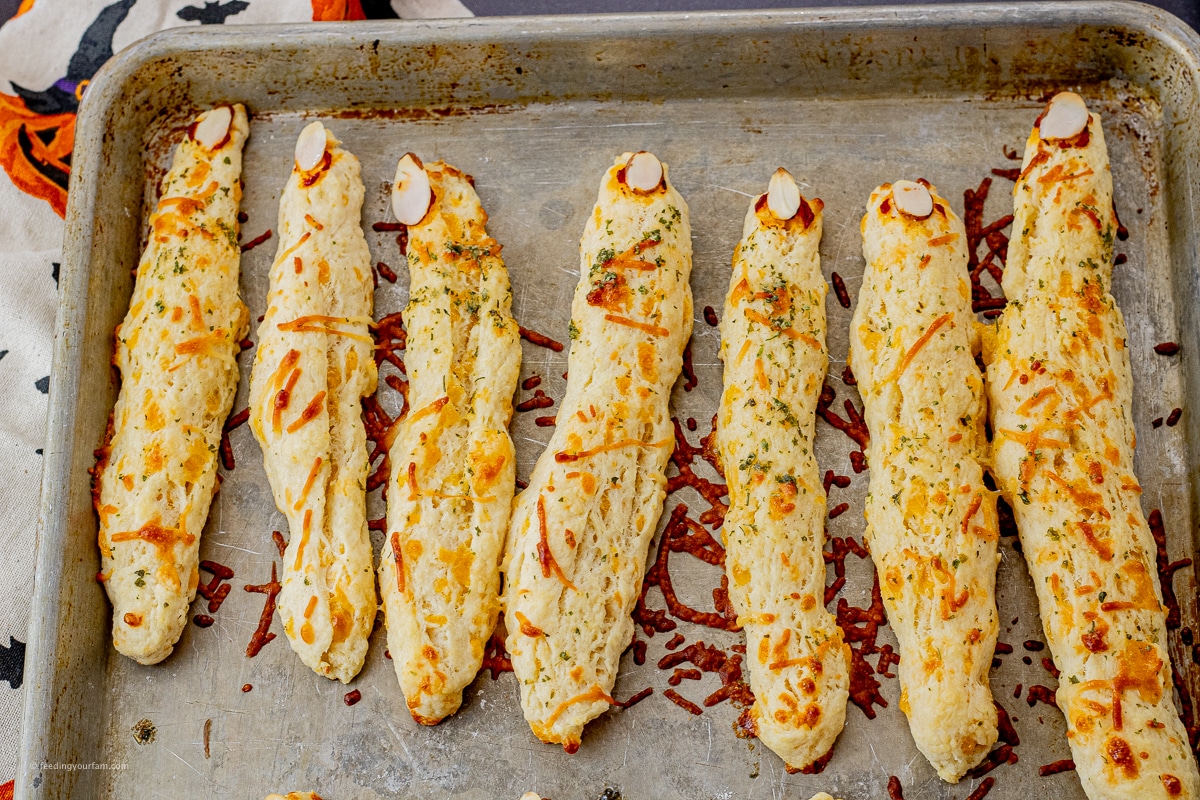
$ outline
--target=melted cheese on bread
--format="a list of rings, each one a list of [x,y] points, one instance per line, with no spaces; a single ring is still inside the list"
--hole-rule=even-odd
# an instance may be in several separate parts
[[[278,611],[289,641],[303,662],[319,674],[348,683],[362,667],[377,606],[365,509],[365,485],[368,469],[365,431],[361,416],[361,398],[375,391],[376,377],[369,326],[373,303],[372,265],[359,220],[364,193],[358,160],[327,133],[325,158],[309,173],[295,165],[281,196],[278,222],[279,248],[271,269],[267,311],[259,328],[259,342],[251,379],[250,425],[263,450],[265,466],[277,507],[289,521],[290,537],[284,556]]]
[[[568,384],[551,441],[535,466],[526,489],[516,500],[506,553],[505,615],[508,649],[519,685],[523,710],[536,736],[575,752],[585,723],[608,709],[621,655],[633,635],[631,616],[665,494],[665,470],[674,442],[668,406],[671,388],[681,370],[683,349],[691,333],[691,240],[687,206],[664,174],[657,188],[643,194],[622,180],[630,154],[621,155],[606,173],[581,242],[581,276],[573,300]]]
[[[508,430],[521,357],[518,329],[511,313],[511,288],[498,243],[486,232],[487,217],[469,177],[440,161],[425,167],[435,200],[421,223],[408,226],[409,303],[404,313],[407,335],[406,363],[411,410],[400,424],[388,458],[393,470],[388,490],[388,535],[381,553],[379,579],[388,631],[388,647],[410,711],[418,722],[433,725],[460,708],[463,689],[474,680],[499,613],[499,564],[511,510],[515,476],[515,456]]]
[[[826,499],[813,450],[816,408],[827,368],[825,297],[827,290],[817,253],[822,230],[821,200],[801,201],[800,210],[787,222],[775,218],[763,195],[755,199],[745,219],[743,237],[733,256],[733,272],[721,322],[724,387],[717,427],[720,454],[730,495],[723,528],[730,599],[746,632],[750,684],[756,699],[751,711],[759,739],[781,757],[792,771],[807,767],[829,751],[844,724],[849,684],[849,651],[839,626],[824,605],[825,571],[823,554]]]
[[[995,595],[998,530],[995,495],[983,485],[983,465],[986,455],[984,382],[974,359],[980,342],[972,309],[965,226],[931,186],[932,213],[918,219],[901,210],[889,183],[873,191],[862,224],[865,272],[851,328],[850,358],[871,436],[867,454],[870,469],[865,538],[877,568],[882,597],[899,644],[900,707],[908,717],[913,739],[943,780],[954,783],[981,761],[997,738],[997,716],[988,680],[998,629]]]
[[[157,207],[150,219],[148,242],[140,260],[130,310],[117,330],[114,362],[122,375],[122,387],[110,423],[110,439],[98,465],[94,497],[100,524],[101,576],[114,609],[113,642],[118,651],[144,664],[155,664],[168,656],[181,635],[198,583],[199,540],[215,489],[218,449],[224,421],[232,406],[238,380],[237,353],[247,329],[248,313],[238,294],[240,251],[237,239],[242,149],[249,132],[245,109],[236,104],[226,138],[210,150],[190,134],[176,149]],[[201,114],[191,131],[209,115]]]
[[[1200,778],[1174,704],[1165,615],[1155,564],[1155,546],[1140,504],[1141,487],[1133,471],[1135,435],[1131,412],[1133,387],[1124,320],[1110,292],[1115,226],[1109,161],[1099,117],[1092,113],[1082,133],[1070,140],[1043,140],[1036,125],[1027,142],[1022,172],[1014,190],[1014,232],[1002,285],[1009,301],[986,353],[993,432],[993,460],[999,487],[1014,510],[1026,560],[1037,592],[1042,621],[1060,678],[1056,701],[1067,720],[1067,734],[1080,781],[1091,800],[1198,797]]]

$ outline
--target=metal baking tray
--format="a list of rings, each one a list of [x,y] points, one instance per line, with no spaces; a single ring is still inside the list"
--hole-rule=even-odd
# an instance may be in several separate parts
[[[673,414],[699,423],[691,442],[707,431],[721,390],[717,331],[703,320],[704,306],[721,307],[745,208],[777,166],[786,165],[825,206],[822,266],[857,294],[862,267],[858,223],[871,188],[886,180],[922,176],[934,182],[962,214],[964,191],[994,177],[984,221],[1009,213],[1011,184],[990,169],[1012,167],[1003,150],[1019,149],[1048,91],[1076,87],[1101,111],[1110,147],[1119,213],[1130,232],[1113,289],[1129,323],[1136,393],[1137,459],[1146,509],[1163,509],[1170,559],[1194,557],[1200,457],[1200,318],[1200,38],[1182,23],[1148,6],[1122,2],[1054,3],[253,27],[172,31],[143,40],[114,59],[91,84],[77,126],[55,351],[17,794],[21,798],[262,798],[268,791],[310,789],[331,800],[382,798],[515,798],[528,789],[559,800],[589,800],[612,788],[628,799],[802,798],[822,789],[844,798],[884,797],[889,776],[898,777],[908,800],[964,798],[980,780],[945,786],[916,751],[897,706],[898,682],[883,675],[875,719],[854,708],[822,775],[790,775],[767,748],[733,734],[739,709],[726,701],[695,716],[663,697],[671,671],[657,668],[672,634],[648,637],[644,666],[627,652],[614,694],[621,700],[650,685],[654,695],[591,723],[577,755],[537,742],[521,716],[513,676],[480,674],[458,715],[431,730],[411,722],[377,630],[364,671],[351,688],[314,676],[292,653],[282,635],[252,660],[243,654],[264,605],[242,587],[268,581],[282,518],[273,508],[257,447],[246,427],[230,434],[237,465],[225,478],[204,534],[201,555],[234,569],[233,590],[208,629],[189,625],[173,657],[145,668],[117,655],[109,643],[110,610],[100,586],[88,473],[117,389],[110,363],[113,329],[126,309],[148,208],[170,151],[190,113],[215,101],[242,100],[253,114],[245,161],[244,241],[275,227],[279,191],[290,168],[294,138],[306,120],[319,116],[362,161],[367,194],[363,217],[374,260],[401,266],[394,234],[370,229],[387,218],[388,182],[403,151],[447,160],[473,175],[511,272],[520,324],[565,342],[580,234],[602,171],[622,150],[650,149],[662,157],[691,209],[695,256],[694,391],[674,390]],[[1014,698],[1014,687],[1055,683],[1023,641],[1042,639],[1029,577],[1011,539],[1004,539],[999,579],[1000,639],[1016,647],[991,674],[995,696],[1016,720],[1019,761],[994,770],[990,799],[1084,796],[1072,772],[1040,778],[1038,767],[1069,756],[1059,711]],[[854,479],[829,500],[850,508],[828,524],[830,536],[861,536],[866,475],[850,470],[851,440],[821,421],[817,445],[819,464]],[[684,553],[674,553],[671,572],[681,601],[709,611],[720,571]],[[841,382],[851,313],[830,294],[828,306],[834,411],[857,393]],[[538,374],[549,397],[562,397],[567,354],[524,343],[523,377]],[[274,239],[243,256],[242,291],[253,317],[262,313]],[[548,438],[533,418],[550,410],[517,414],[512,428],[523,478]],[[850,556],[842,596],[853,607],[870,604],[871,562]],[[1184,627],[1197,629],[1195,581],[1190,566],[1174,574]],[[396,284],[380,281],[376,316],[401,310],[408,295],[403,269]],[[676,632],[730,651],[741,635],[680,622]],[[1200,675],[1175,629],[1171,649],[1194,695]],[[697,704],[720,686],[716,674],[674,688]],[[688,489],[668,499],[664,521],[678,501],[705,507]],[[1155,355],[1153,345],[1171,339],[1183,345],[1178,356]],[[1180,425],[1151,426],[1177,406],[1185,409]],[[248,353],[235,411],[246,404]],[[347,687],[362,693],[357,706],[344,703]],[[370,517],[383,515],[376,491]],[[885,625],[877,641],[895,643]]]

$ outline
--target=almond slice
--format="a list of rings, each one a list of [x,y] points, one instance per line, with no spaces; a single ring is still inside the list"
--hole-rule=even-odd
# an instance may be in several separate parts
[[[909,216],[919,219],[927,218],[933,211],[933,201],[932,196],[928,189],[922,184],[906,180],[901,180],[892,185],[893,198],[898,209]]]
[[[785,169],[780,167],[771,177],[767,194],[767,207],[775,217],[784,221],[791,219],[799,209],[801,201],[800,191],[792,175]]]
[[[193,139],[207,149],[212,150],[224,142],[228,134],[233,116],[231,107],[222,105],[215,107],[201,116],[193,131]]]
[[[625,166],[625,183],[636,192],[647,194],[657,190],[663,182],[663,167],[658,158],[651,153],[644,151],[640,151],[631,155]]]
[[[429,178],[419,158],[411,153],[407,153],[399,160],[393,184],[392,195],[392,208],[398,222],[407,225],[414,225],[420,222],[429,209],[432,199],[432,192]]]
[[[297,140],[295,148],[295,164],[303,172],[307,172],[316,168],[321,162],[325,154],[327,139],[325,128],[320,121],[314,121],[305,127],[301,132]]]
[[[1071,139],[1080,134],[1087,126],[1090,116],[1084,100],[1075,92],[1060,92],[1052,98],[1041,119],[1039,133],[1042,139]]]

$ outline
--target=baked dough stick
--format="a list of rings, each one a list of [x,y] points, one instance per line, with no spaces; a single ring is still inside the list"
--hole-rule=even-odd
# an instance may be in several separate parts
[[[902,180],[874,190],[861,225],[866,266],[850,335],[850,359],[863,401],[870,437],[867,453],[870,468],[865,537],[877,568],[883,601],[899,643],[901,703],[917,746],[944,780],[954,783],[981,761],[997,738],[997,717],[988,678],[998,630],[995,590],[998,534],[995,494],[984,486],[982,464],[987,456],[983,378],[974,359],[981,343],[972,309],[965,227],[932,185]]]
[[[215,489],[218,449],[222,426],[234,400],[238,378],[236,355],[247,328],[248,313],[238,294],[240,254],[237,239],[242,148],[249,131],[244,107],[225,105],[199,115],[176,150],[155,211],[150,219],[148,243],[140,261],[129,312],[117,330],[114,362],[123,377],[121,390],[110,423],[110,438],[97,465],[94,496],[100,523],[101,576],[114,610],[113,641],[117,650],[141,663],[154,665],[168,656],[181,635],[198,582],[199,540]]]
[[[1198,797],[1200,779],[1173,701],[1165,615],[1155,568],[1155,547],[1139,502],[1141,490],[1133,471],[1135,435],[1131,414],[1132,384],[1125,323],[1110,292],[1115,222],[1110,168],[1099,116],[1088,113],[1079,96],[1064,92],[1054,97],[1027,140],[1023,169],[1014,189],[1014,232],[1002,286],[1009,301],[993,341],[985,344],[993,430],[993,462],[999,488],[1013,507],[1025,555],[1038,597],[1042,621],[1060,677],[1056,703],[1066,716],[1068,739],[1083,788],[1092,800]]]
[[[420,723],[434,725],[460,708],[464,688],[474,680],[499,613],[499,565],[511,511],[515,477],[515,455],[508,429],[522,354],[517,325],[511,314],[511,288],[498,243],[485,231],[487,216],[468,176],[439,161],[424,167],[410,154],[400,161],[395,186],[422,195],[414,211],[422,216],[407,228],[410,300],[403,315],[408,333],[406,356],[411,411],[400,424],[388,458],[393,466],[388,492],[388,536],[381,553],[379,577],[392,659],[412,717]],[[397,197],[398,218],[403,202]]]
[[[295,164],[279,201],[279,249],[271,269],[267,311],[259,328],[259,342],[251,379],[251,426],[263,450],[265,466],[277,506],[289,521],[290,537],[284,556],[278,610],[293,650],[317,673],[347,683],[361,670],[376,610],[372,555],[365,514],[365,483],[368,470],[365,431],[361,416],[361,398],[373,392],[377,381],[369,330],[373,301],[372,266],[359,218],[364,195],[358,160],[316,121],[304,129],[297,142]]]
[[[844,725],[849,683],[849,653],[838,624],[824,606],[825,567],[822,554],[826,500],[813,450],[816,408],[827,368],[825,301],[827,289],[817,253],[822,231],[821,200],[804,200],[790,174],[781,168],[771,180],[768,193],[755,198],[745,219],[743,237],[733,256],[733,273],[723,313],[721,355],[726,368],[718,428],[720,454],[729,488],[730,505],[723,526],[730,597],[746,635],[751,687],[757,700],[751,710],[759,738],[794,770],[806,767],[828,752]]]
[[[667,179],[666,168],[650,153],[621,154],[601,181],[598,201],[586,225],[581,244],[581,277],[573,299],[568,387],[558,413],[556,430],[515,504],[506,559],[505,615],[508,649],[519,685],[525,717],[541,741],[561,744],[569,752],[577,751],[584,725],[609,707],[621,653],[632,639],[632,613],[665,494],[665,470],[674,442],[668,407],[670,391],[682,368],[682,354],[692,326],[691,239],[687,205]]]

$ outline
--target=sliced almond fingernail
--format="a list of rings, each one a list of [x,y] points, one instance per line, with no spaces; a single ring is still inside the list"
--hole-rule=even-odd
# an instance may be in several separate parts
[[[893,198],[898,209],[908,215],[920,219],[929,216],[933,209],[933,200],[930,191],[922,184],[906,180],[899,180],[892,187]]]
[[[1085,129],[1090,117],[1087,107],[1081,96],[1073,92],[1060,92],[1052,98],[1040,122],[1039,133],[1042,139],[1069,139],[1079,135]]]
[[[429,178],[419,158],[411,153],[407,153],[399,160],[393,184],[392,195],[392,203],[394,215],[399,222],[406,225],[414,225],[419,223],[429,209],[432,199],[432,192]]]
[[[792,175],[785,169],[781,167],[771,176],[767,196],[767,205],[772,214],[777,218],[785,221],[791,219],[799,210],[801,199],[800,191]]]
[[[631,156],[626,164],[624,173],[626,185],[637,192],[645,194],[657,190],[663,181],[663,166],[657,157],[651,153],[644,151],[639,151]]]
[[[232,120],[232,109],[228,106],[218,106],[205,113],[196,124],[193,133],[193,139],[207,149],[211,150],[222,144],[227,137]]]
[[[321,121],[314,121],[304,128],[298,137],[295,149],[295,161],[297,166],[301,171],[306,172],[313,170],[320,164],[324,156],[327,143],[326,131]]]

